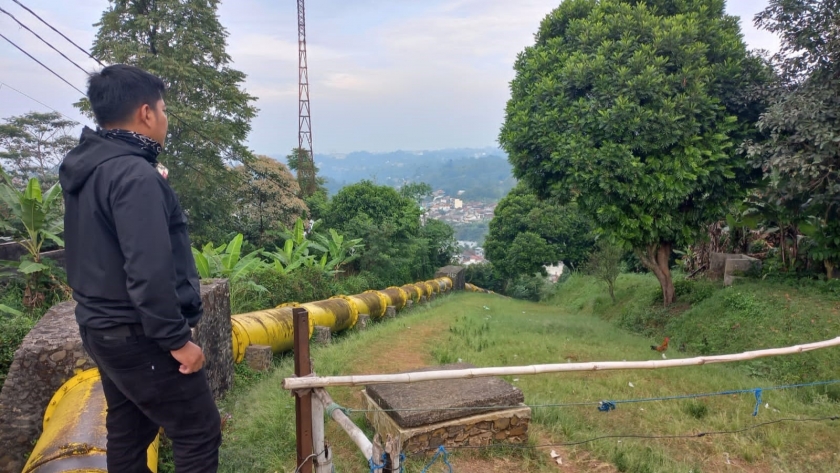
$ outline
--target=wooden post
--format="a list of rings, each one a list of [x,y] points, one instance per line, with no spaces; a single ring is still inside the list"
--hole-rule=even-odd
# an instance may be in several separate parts
[[[385,446],[386,459],[386,465],[383,473],[400,473],[401,470],[400,465],[400,458],[401,448],[399,436],[393,437],[388,433]]]
[[[313,450],[316,455],[315,460],[315,473],[333,473],[333,468],[331,451],[325,440],[325,432],[324,415],[325,405],[316,398],[312,400],[312,414]]]
[[[313,458],[312,407],[311,390],[300,390],[295,392],[296,428],[297,462],[299,473],[312,473]],[[309,318],[308,311],[303,308],[293,308],[294,352],[294,363],[295,375],[300,378],[312,374],[309,346]]]

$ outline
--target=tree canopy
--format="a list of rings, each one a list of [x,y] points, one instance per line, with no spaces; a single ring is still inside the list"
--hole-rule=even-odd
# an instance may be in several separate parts
[[[77,139],[70,134],[77,123],[65,118],[57,112],[42,113],[31,112],[23,115],[6,118],[0,126],[0,162],[11,178],[20,187],[25,186],[31,177],[37,177],[43,187],[50,187],[58,181],[57,168],[67,152],[77,144]]]
[[[91,52],[103,62],[135,65],[161,77],[167,85],[166,101],[170,114],[169,134],[161,160],[170,170],[169,179],[180,198],[189,220],[192,238],[198,241],[223,240],[233,229],[232,218],[238,177],[229,165],[237,162],[248,163],[254,159],[244,142],[250,130],[250,122],[257,110],[251,103],[256,99],[241,88],[246,75],[230,67],[231,59],[226,50],[227,32],[218,19],[218,0],[110,0],[108,8],[95,26],[100,27]],[[88,109],[83,101],[79,103],[82,108]]]
[[[760,106],[747,94],[751,86],[761,80],[764,70],[761,61],[747,52],[736,18],[725,14],[723,0],[648,1],[566,0],[543,20],[534,43],[518,56],[500,142],[508,153],[516,176],[543,197],[552,197],[561,202],[576,201],[581,210],[593,218],[598,231],[634,250],[662,284],[665,304],[673,302],[674,292],[668,262],[672,247],[693,242],[706,224],[717,220],[728,202],[741,197],[757,176],[737,147],[750,134]]]
[[[556,264],[561,261],[574,268],[585,261],[594,244],[594,238],[590,219],[580,213],[574,203],[563,205],[540,199],[527,187],[520,184],[499,202],[494,212],[494,216],[489,225],[489,232],[484,245],[486,255],[502,278],[510,280],[522,275],[531,275],[545,272],[543,266]]]

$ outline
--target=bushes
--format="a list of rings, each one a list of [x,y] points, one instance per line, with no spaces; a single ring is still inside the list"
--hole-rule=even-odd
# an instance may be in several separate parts
[[[269,268],[260,268],[231,283],[231,309],[234,314],[261,310],[275,307],[280,304],[291,302],[306,302],[326,299],[334,295],[333,278],[318,268],[299,268],[290,274],[281,273]]]

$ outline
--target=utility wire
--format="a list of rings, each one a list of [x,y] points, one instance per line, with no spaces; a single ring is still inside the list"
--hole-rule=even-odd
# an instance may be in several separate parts
[[[7,83],[0,81],[0,89],[5,87],[33,101],[47,108],[60,115],[66,119],[74,122],[76,121],[68,117],[59,111],[55,109],[35,98],[13,87]]]
[[[71,87],[83,95],[85,95],[83,92],[67,80],[57,73],[33,56],[19,46],[4,35],[0,32],[0,37],[1,37],[8,42],[17,49],[23,53],[31,59],[36,62],[57,77]]]
[[[29,8],[17,0],[12,0],[17,4],[58,34],[67,41],[89,57],[95,61],[101,66],[105,66],[104,64],[86,50],[74,42],[69,38],[43,19],[33,11]]]
[[[7,11],[0,7],[0,12],[5,14],[11,18],[22,27],[28,31],[42,42],[52,49],[64,58],[75,66],[86,75],[89,73],[83,68],[50,43],[44,39],[26,25],[19,20],[13,15]]]
[[[239,162],[243,165],[250,171],[261,177],[270,181],[282,188],[286,186],[272,177],[260,172],[253,168],[250,164],[236,156],[230,151],[219,144],[202,132],[193,127],[189,122],[172,111],[167,113],[180,122],[182,126],[198,135],[216,148],[229,159],[235,162]],[[105,64],[88,51],[77,44],[27,7],[18,0],[12,0],[17,4],[23,8],[90,58],[97,62],[100,66],[105,67]],[[4,10],[0,9],[49,46],[78,68],[87,74],[84,69],[59,51],[53,46]],[[73,88],[87,96],[75,87]],[[65,82],[70,83],[62,78]]]

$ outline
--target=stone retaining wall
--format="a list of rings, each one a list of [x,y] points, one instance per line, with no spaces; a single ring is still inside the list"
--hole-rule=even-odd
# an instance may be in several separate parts
[[[75,317],[75,301],[58,304],[49,310],[24,339],[16,353],[0,395],[0,471],[18,472],[24,467],[25,459],[41,432],[44,412],[49,401],[59,387],[78,372],[96,366],[83,350]],[[201,287],[205,315],[194,331],[193,339],[204,348],[207,374],[214,394],[219,398],[232,384],[233,366],[229,295],[227,280],[217,280]]]

